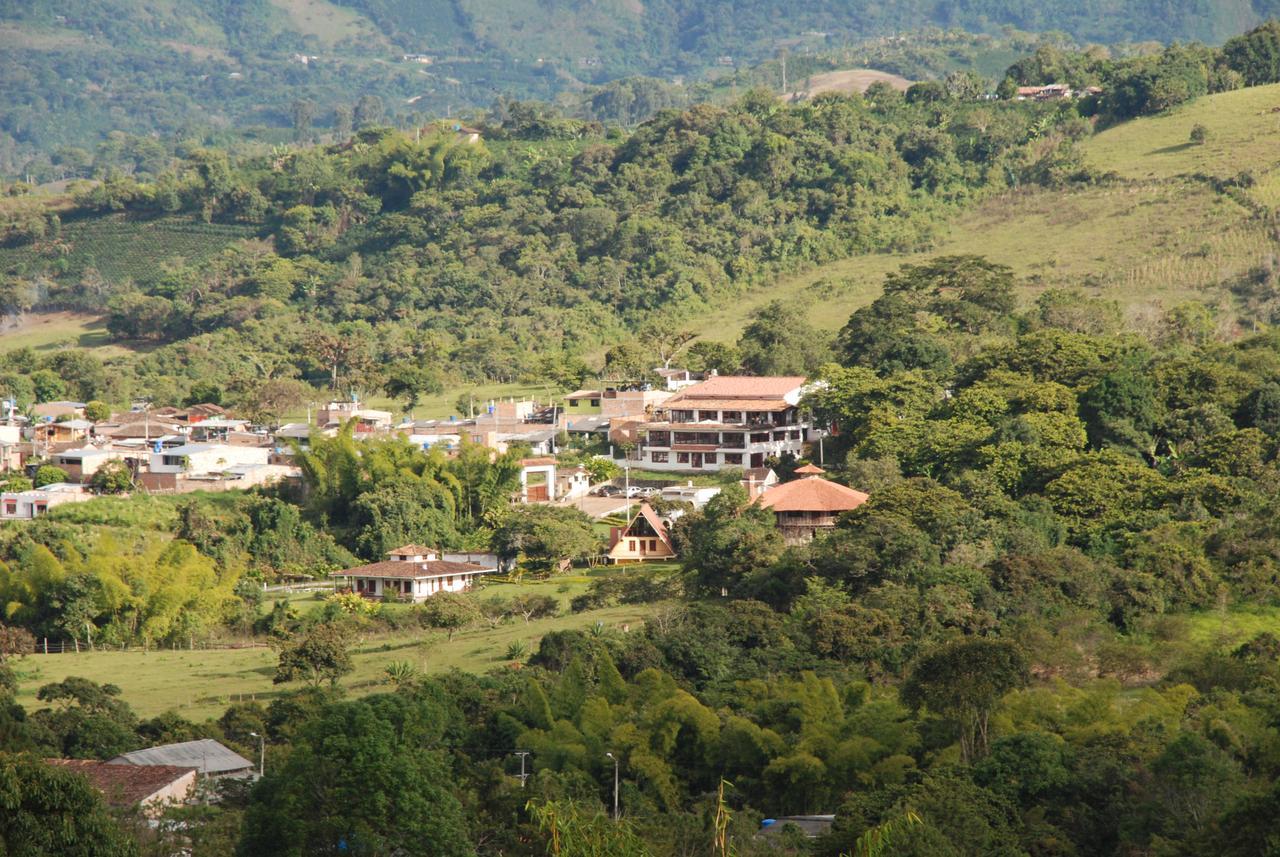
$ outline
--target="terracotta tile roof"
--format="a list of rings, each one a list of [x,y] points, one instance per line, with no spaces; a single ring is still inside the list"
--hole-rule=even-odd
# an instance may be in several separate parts
[[[758,503],[777,512],[842,512],[858,508],[870,498],[867,494],[815,476],[811,476],[774,486],[761,494]]]
[[[535,467],[540,466],[555,465],[558,461],[553,457],[536,457],[534,458],[528,458],[520,460],[522,467]]]
[[[129,807],[138,804],[177,781],[196,772],[196,768],[161,765],[151,765],[141,766],[103,762],[94,760],[58,759],[47,759],[49,764],[76,772],[87,777],[92,785],[103,793],[108,804],[119,807]]]
[[[820,475],[826,473],[823,469],[811,463],[800,467],[793,472],[798,475]]]
[[[707,398],[738,399],[781,399],[805,384],[806,380],[803,376],[716,376],[684,389],[668,400],[669,406],[692,399]]]
[[[703,397],[691,400],[678,400],[674,397],[663,404],[665,408],[673,410],[727,410],[750,411],[783,410],[793,406],[781,397],[739,398],[719,398]]]
[[[332,572],[330,577],[372,577],[390,579],[422,579],[460,574],[485,572],[490,570],[481,565],[470,563],[439,560],[422,562],[402,561],[382,561],[344,570]]]

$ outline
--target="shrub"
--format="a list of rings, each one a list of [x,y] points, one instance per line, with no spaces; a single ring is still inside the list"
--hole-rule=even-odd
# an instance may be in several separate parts
[[[1209,136],[1209,131],[1207,127],[1202,124],[1197,123],[1192,128],[1190,132],[1189,139],[1192,144],[1199,145],[1203,145],[1207,140]]]
[[[66,471],[53,465],[42,465],[37,470],[34,475],[33,481],[34,487],[39,488],[48,485],[67,481],[68,475]]]

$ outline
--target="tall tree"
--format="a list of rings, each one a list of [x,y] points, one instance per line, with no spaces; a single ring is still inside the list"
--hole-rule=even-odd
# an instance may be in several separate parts
[[[962,758],[967,763],[986,755],[989,745],[989,724],[991,715],[1005,694],[1029,682],[1029,667],[1024,655],[1014,643],[997,639],[975,638],[953,642],[925,655],[913,666],[901,691],[903,702],[918,710],[923,708],[958,723]]]
[[[72,771],[51,766],[38,757],[0,752],[0,849],[0,853],[15,856],[57,855],[61,857],[134,857],[139,853],[136,844],[128,838],[112,818],[99,793],[86,778]]]

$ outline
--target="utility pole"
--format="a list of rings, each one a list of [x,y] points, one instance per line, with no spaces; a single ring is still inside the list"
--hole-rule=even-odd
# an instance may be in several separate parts
[[[530,755],[529,751],[516,751],[515,755],[517,755],[520,759],[521,767],[521,771],[519,775],[520,784],[522,789],[525,787],[528,776],[526,772],[526,758]]]
[[[255,732],[251,732],[249,737],[254,737],[259,740],[260,748],[259,778],[265,777],[265,737]]]
[[[620,819],[619,804],[619,759],[611,752],[607,752],[606,757],[613,760],[615,769],[613,797],[613,818],[615,822]]]

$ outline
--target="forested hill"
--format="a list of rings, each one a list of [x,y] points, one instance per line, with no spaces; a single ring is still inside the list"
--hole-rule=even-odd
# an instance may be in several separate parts
[[[59,149],[92,149],[109,131],[189,137],[257,129],[345,129],[355,120],[454,113],[491,104],[498,95],[542,99],[628,76],[693,80],[709,69],[743,68],[787,49],[797,55],[830,52],[863,40],[937,25],[991,33],[1008,26],[1031,32],[1060,31],[1081,42],[1202,40],[1216,43],[1280,10],[1278,0],[1092,0],[1071,4],[1044,4],[1010,0],[794,0],[741,0],[714,4],[692,0],[326,0],[74,0],[0,0],[0,174],[41,173],[33,154],[55,158]]]
[[[269,376],[299,376],[346,389],[384,389],[410,395],[441,380],[422,377],[423,366],[474,380],[561,377],[585,373],[582,359],[652,318],[688,319],[782,273],[856,253],[916,247],[948,212],[1011,181],[1032,182],[1077,171],[1069,141],[1084,123],[1068,105],[911,100],[885,87],[867,99],[830,96],[790,108],[766,92],[753,92],[732,107],[701,106],[662,114],[627,136],[574,120],[516,115],[475,143],[452,133],[421,134],[369,128],[342,145],[303,148],[237,163],[218,150],[200,150],[151,182],[117,176],[80,193],[60,218],[36,207],[9,228],[4,306],[10,312],[33,306],[108,312],[111,334],[124,341],[175,344],[139,358],[136,379],[117,371],[115,396],[138,392],[179,400],[193,381],[228,378],[256,365]],[[169,258],[171,241],[150,247],[153,263],[114,277],[97,269],[121,243],[117,237],[91,262],[79,254],[89,227],[113,223],[133,234],[165,235],[172,226],[229,231],[252,240],[230,243],[212,258]],[[328,342],[352,344],[338,354]]]

